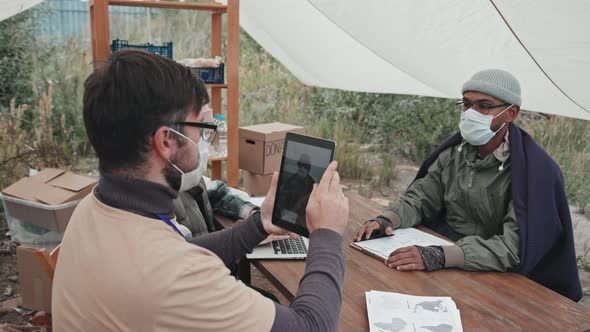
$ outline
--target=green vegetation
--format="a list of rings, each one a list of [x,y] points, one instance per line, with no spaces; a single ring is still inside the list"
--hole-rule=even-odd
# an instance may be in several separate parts
[[[373,94],[342,91],[305,86],[268,54],[245,32],[241,35],[240,92],[240,125],[277,121],[303,125],[310,134],[332,139],[337,142],[337,157],[342,177],[359,180],[374,187],[388,184],[395,176],[396,161],[403,160],[418,163],[441,141],[457,130],[458,117],[453,100],[416,96]],[[0,23],[0,117],[3,125],[0,129],[0,185],[4,186],[23,174],[27,167],[57,166],[86,164],[93,154],[85,135],[81,112],[83,82],[92,69],[89,37],[78,37],[58,45],[49,40],[33,38],[30,31],[30,18],[24,13]],[[586,210],[590,205],[590,122],[553,116],[549,117],[524,113],[520,122],[560,164],[564,173],[567,193],[571,201]],[[181,12],[161,10],[152,12],[151,19],[141,17],[125,24],[115,16],[111,21],[111,37],[138,43],[149,41],[156,43],[173,40],[175,59],[190,57],[204,57],[209,55],[209,15],[205,13]],[[10,100],[14,98],[16,103],[11,107]]]

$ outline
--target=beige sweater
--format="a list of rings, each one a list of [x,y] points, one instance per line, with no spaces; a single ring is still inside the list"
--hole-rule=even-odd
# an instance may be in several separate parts
[[[110,207],[102,203],[93,195],[89,195],[77,207],[67,228],[60,251],[53,287],[52,299],[53,331],[270,331],[275,315],[275,306],[271,301],[237,281],[219,258],[210,251],[187,242],[164,222]]]

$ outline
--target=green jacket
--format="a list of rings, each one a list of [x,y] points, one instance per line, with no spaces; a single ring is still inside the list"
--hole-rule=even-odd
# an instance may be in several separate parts
[[[520,262],[519,257],[520,244],[519,229],[513,208],[511,193],[511,175],[509,154],[506,141],[497,150],[483,158],[479,158],[477,148],[465,143],[461,146],[453,146],[442,152],[439,157],[430,167],[426,176],[412,184],[406,193],[382,214],[397,227],[407,228],[429,221],[444,219],[455,231],[465,236],[453,246],[443,248],[445,252],[445,267],[457,267],[475,271],[508,271],[517,267]]]
[[[221,181],[211,181],[208,189],[203,178],[199,185],[184,192],[180,192],[178,197],[173,202],[177,222],[187,227],[191,232],[194,237],[218,230],[214,221],[214,214],[219,214],[236,219],[246,219],[252,209],[257,209],[258,207],[235,194],[231,190],[226,184]]]

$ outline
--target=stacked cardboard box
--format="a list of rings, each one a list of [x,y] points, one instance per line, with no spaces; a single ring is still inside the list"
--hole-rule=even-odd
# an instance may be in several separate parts
[[[44,248],[36,248],[25,245],[20,245],[17,249],[17,268],[20,285],[22,302],[21,306],[28,309],[40,311],[51,312],[51,305],[52,283],[55,271],[57,258],[55,249],[51,254]]]
[[[279,172],[282,156],[285,137],[287,132],[291,132],[303,134],[306,132],[303,127],[276,122],[239,128],[239,167],[243,170],[244,186],[249,193],[254,196],[263,196],[267,194],[271,181],[273,172]]]
[[[96,180],[59,169],[48,168],[31,177],[25,177],[8,187],[2,190],[2,198],[8,219],[17,220],[21,223],[36,225],[45,229],[64,233],[70,217],[78,201],[87,195],[92,189]]]
[[[58,246],[72,214],[79,200],[90,193],[95,184],[96,180],[58,169],[45,169],[35,175],[23,178],[3,190],[0,196],[3,202],[7,222],[12,239],[21,244],[17,249],[17,267],[21,289],[22,307],[35,310],[51,311],[51,286],[56,263],[58,250],[54,250],[50,255],[48,251]]]

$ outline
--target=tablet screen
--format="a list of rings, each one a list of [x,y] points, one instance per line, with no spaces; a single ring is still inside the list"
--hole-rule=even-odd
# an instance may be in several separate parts
[[[292,224],[298,225],[297,229],[305,229],[303,233],[307,233],[306,220],[306,208],[314,183],[319,183],[326,169],[332,160],[334,149],[325,148],[316,145],[312,145],[299,141],[287,140],[285,143],[285,148],[277,190],[277,199],[275,203],[273,219]]]

